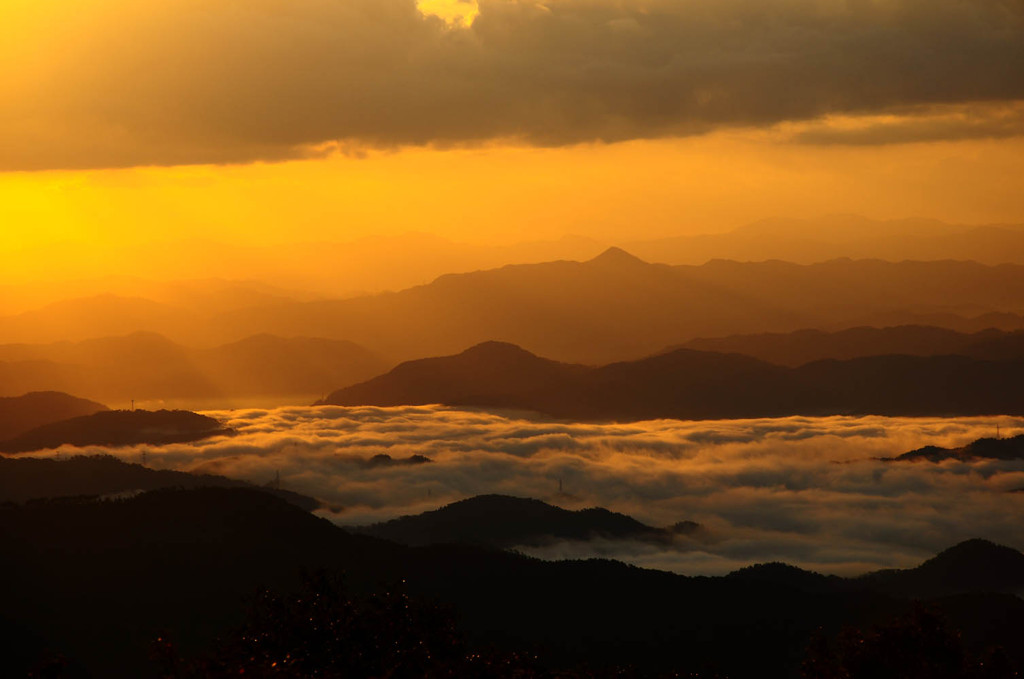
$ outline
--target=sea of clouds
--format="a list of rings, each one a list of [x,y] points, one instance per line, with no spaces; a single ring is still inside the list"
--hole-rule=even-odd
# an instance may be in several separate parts
[[[330,508],[320,513],[341,525],[360,525],[427,510],[477,494],[500,493],[541,499],[570,509],[599,506],[631,515],[648,524],[664,527],[685,519],[701,523],[703,529],[670,545],[599,541],[554,544],[523,550],[544,558],[607,557],[688,574],[720,574],[751,563],[779,560],[827,573],[854,574],[878,568],[911,566],[965,538],[983,537],[1024,550],[1024,491],[1024,461],[885,462],[880,460],[926,445],[956,446],[995,433],[998,423],[1004,436],[1024,432],[1024,420],[1016,418],[793,417],[776,419],[696,421],[661,420],[622,424],[563,423],[516,413],[494,413],[437,406],[396,407],[293,407],[209,412],[239,433],[197,443],[83,451],[110,453],[133,463],[145,459],[150,467],[219,474],[263,484],[280,474],[281,486],[322,499]],[[372,457],[383,453],[397,460],[424,455],[432,462],[418,465],[367,464]]]

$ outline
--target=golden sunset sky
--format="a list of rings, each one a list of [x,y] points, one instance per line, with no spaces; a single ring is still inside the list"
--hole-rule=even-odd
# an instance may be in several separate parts
[[[471,243],[509,243],[578,234],[605,241],[724,231],[764,217],[855,213],[877,218],[930,217],[963,224],[1024,223],[1024,4],[1005,0],[484,0],[242,0],[5,0],[0,8],[0,251],[24,277],[85,274],[84,261],[102,262],[103,271],[119,272],[112,244],[169,243],[152,270],[169,272],[185,254],[175,243],[196,239],[258,245],[303,241],[347,241],[367,236],[422,232]]]

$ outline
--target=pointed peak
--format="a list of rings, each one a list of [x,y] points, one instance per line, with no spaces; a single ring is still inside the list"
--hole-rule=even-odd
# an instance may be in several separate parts
[[[617,266],[625,265],[646,264],[648,263],[637,257],[618,247],[612,246],[596,257],[588,261],[588,263],[595,264],[618,265]]]

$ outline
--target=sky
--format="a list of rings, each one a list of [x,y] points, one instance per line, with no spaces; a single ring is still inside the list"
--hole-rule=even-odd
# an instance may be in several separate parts
[[[510,243],[576,234],[606,240],[724,231],[764,217],[857,213],[876,218],[932,217],[955,223],[1024,223],[1024,4],[1009,0],[481,0],[237,0],[6,0],[0,7],[0,167],[0,254],[33,264],[41,279],[82,258],[101,257],[115,245],[203,239],[259,245],[421,232],[472,243]],[[188,251],[170,244],[154,268],[170,267]]]

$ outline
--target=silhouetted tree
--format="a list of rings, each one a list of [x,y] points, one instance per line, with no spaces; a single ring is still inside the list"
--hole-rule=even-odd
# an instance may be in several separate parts
[[[471,652],[456,629],[452,617],[445,608],[410,598],[401,584],[370,595],[349,595],[340,578],[322,571],[307,575],[300,590],[287,596],[264,590],[259,593],[241,629],[222,639],[212,654],[193,662],[183,662],[166,636],[156,640],[152,650],[165,678],[244,676],[262,678],[314,677],[323,679],[361,677],[436,679],[451,677],[521,677],[525,679],[542,675],[533,668],[536,659],[528,655]]]

